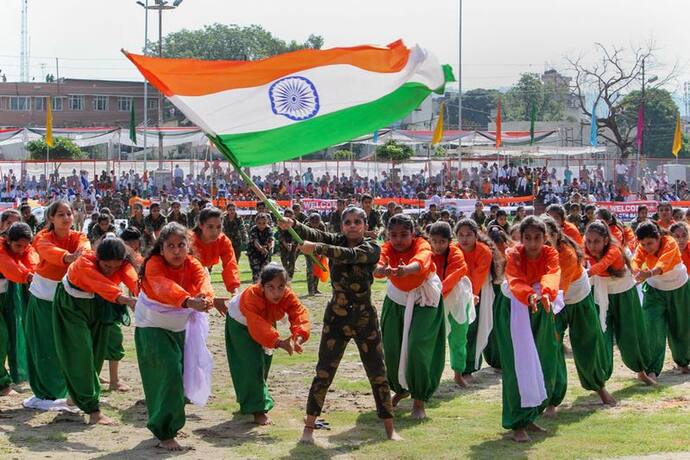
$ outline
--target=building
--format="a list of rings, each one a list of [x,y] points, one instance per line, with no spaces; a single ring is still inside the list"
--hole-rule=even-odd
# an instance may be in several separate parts
[[[46,117],[45,109],[48,96],[52,99],[53,126],[60,127],[126,126],[130,124],[131,108],[134,103],[136,123],[144,122],[144,83],[137,81],[118,81],[63,78],[52,82],[0,82],[0,127],[21,127],[44,126]],[[155,125],[158,118],[158,91],[149,85],[148,96],[148,111],[149,125]],[[166,103],[164,107],[165,120],[175,116],[174,108]]]

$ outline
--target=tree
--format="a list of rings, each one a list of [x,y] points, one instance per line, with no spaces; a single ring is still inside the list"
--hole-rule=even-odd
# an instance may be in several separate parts
[[[538,74],[532,73],[523,73],[518,82],[506,93],[505,102],[502,107],[507,121],[514,121],[531,120],[532,106],[536,104],[536,119],[543,121],[557,121],[563,119],[563,108],[567,95],[568,87],[558,87],[552,84],[544,84]]]
[[[233,24],[227,25],[215,23],[196,30],[190,30],[186,29],[168,34],[163,37],[162,53],[164,57],[191,58],[214,60],[255,60],[303,48],[320,49],[323,45],[323,37],[311,34],[303,44],[293,41],[288,43],[276,37],[259,25],[241,26]],[[150,42],[145,49],[145,53],[151,55],[158,55],[158,42]]]
[[[401,144],[394,140],[389,140],[383,145],[377,147],[376,149],[377,159],[390,160],[396,162],[404,161],[413,156],[413,150],[409,145]]]
[[[653,43],[632,49],[631,57],[626,56],[625,50],[614,46],[608,48],[600,43],[595,43],[597,56],[593,63],[586,63],[584,57],[566,58],[574,75],[572,92],[577,96],[581,111],[586,117],[592,118],[592,105],[597,104],[597,125],[599,136],[615,145],[622,157],[627,157],[632,151],[636,133],[637,108],[632,110],[629,98],[627,106],[622,105],[626,94],[641,82],[643,70],[646,62],[647,70],[653,69],[655,64]],[[658,75],[654,86],[646,88],[651,92],[654,88],[660,88],[673,79],[677,72],[677,64],[664,76]],[[586,95],[594,95],[593,100]]]
[[[489,124],[492,120],[491,115],[493,110],[495,110],[500,91],[493,89],[486,89],[478,88],[463,93],[462,104],[462,121],[463,129],[468,130],[487,130]],[[448,119],[457,120],[457,99],[455,99],[455,106],[448,104]]]
[[[655,157],[670,157],[674,136],[678,108],[668,90],[657,88],[653,88],[645,92],[645,129],[642,150],[646,156]],[[617,117],[617,124],[627,130],[636,130],[638,109],[641,102],[641,91],[633,91],[625,96],[620,104],[621,109]],[[687,146],[684,142],[680,155],[688,154]]]
[[[81,159],[86,158],[86,154],[71,140],[65,137],[54,137],[54,146],[50,148],[49,157],[50,160],[58,160]],[[29,151],[31,159],[38,160],[46,160],[48,153],[48,147],[43,138],[26,143],[26,149]]]
[[[354,153],[349,150],[342,149],[334,152],[331,156],[333,159],[338,160],[351,160],[354,155],[352,154]]]

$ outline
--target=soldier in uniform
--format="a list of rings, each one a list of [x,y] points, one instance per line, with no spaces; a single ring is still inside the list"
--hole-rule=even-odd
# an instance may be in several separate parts
[[[305,241],[300,250],[305,254],[312,254],[329,257],[332,292],[332,297],[326,307],[315,375],[310,389],[307,403],[305,423],[302,441],[312,442],[316,419],[321,414],[324,401],[349,341],[353,338],[357,345],[363,365],[371,385],[378,416],[383,420],[388,439],[400,439],[393,427],[393,411],[389,386],[387,381],[378,315],[371,299],[371,286],[373,282],[373,274],[380,255],[380,248],[373,239],[363,236],[367,229],[366,214],[361,208],[349,207],[343,211],[341,233],[328,233],[313,229],[290,219],[283,219],[279,226],[285,230],[292,226]]]
[[[144,234],[145,224],[143,212],[143,205],[139,203],[135,203],[132,208],[133,210],[133,214],[130,218],[128,224],[129,227],[134,227],[138,229],[142,235]]]
[[[335,233],[339,232],[341,227],[341,222],[342,212],[345,208],[345,203],[346,203],[344,199],[338,199],[336,204],[336,208],[331,214],[329,218],[329,231]]]
[[[288,274],[289,279],[294,278],[295,265],[297,254],[297,245],[288,231],[279,229],[276,235],[278,240],[281,262]],[[283,216],[287,219],[292,219],[294,215],[291,209],[286,209]]]
[[[147,247],[152,245],[158,237],[161,229],[166,223],[166,218],[161,214],[160,205],[157,203],[151,203],[149,210],[149,214],[144,219],[144,240]]]
[[[367,223],[368,227],[366,233],[365,231],[365,236],[369,238],[377,238],[381,229],[381,218],[379,212],[373,208],[373,197],[368,194],[363,194],[361,197],[362,208],[365,212],[367,216]]]
[[[313,272],[314,261],[311,257],[306,257],[306,274],[308,290],[308,295],[311,296],[321,294],[318,290],[318,284],[319,280]],[[312,212],[309,216],[307,225],[311,228],[325,232],[326,230],[320,215],[316,212]]]
[[[171,204],[171,208],[169,213],[167,217],[167,222],[176,222],[183,226],[187,226],[188,222],[188,217],[185,213],[181,211],[181,205],[180,201],[173,201]]]
[[[231,240],[237,262],[239,261],[243,244],[247,244],[247,229],[242,219],[237,213],[235,203],[229,202],[226,207],[226,212],[223,218],[222,225],[222,229],[226,236]]]
[[[191,229],[195,227],[197,222],[200,211],[200,201],[197,197],[191,201],[191,208],[187,214],[187,222],[186,226]]]
[[[32,211],[31,206],[27,204],[23,204],[20,209],[22,220],[25,223],[31,228],[33,234],[35,234],[38,226],[38,222],[37,218],[33,215],[31,211]]]
[[[250,230],[248,236],[247,254],[252,272],[252,278],[254,283],[258,282],[260,273],[263,267],[271,262],[271,256],[273,252],[274,240],[269,221],[268,215],[264,213],[258,213],[255,217],[255,224]]]

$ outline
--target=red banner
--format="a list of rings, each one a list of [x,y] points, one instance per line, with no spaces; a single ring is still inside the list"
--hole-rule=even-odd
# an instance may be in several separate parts
[[[657,201],[628,201],[620,202],[616,201],[614,202],[595,202],[598,207],[607,209],[620,220],[626,222],[634,220],[637,215],[638,207],[645,204],[648,208],[649,215],[655,213],[658,205]],[[686,203],[688,202],[678,202],[673,204]]]

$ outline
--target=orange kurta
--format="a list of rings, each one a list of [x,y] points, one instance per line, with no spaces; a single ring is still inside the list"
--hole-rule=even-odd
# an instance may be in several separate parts
[[[436,267],[436,272],[442,282],[442,293],[444,296],[450,293],[455,286],[462,278],[468,274],[468,267],[465,261],[464,256],[460,248],[450,244],[448,251],[445,255],[438,255],[434,254],[432,259]]]
[[[22,284],[28,283],[28,277],[34,273],[39,262],[39,256],[35,249],[29,245],[23,254],[17,255],[7,248],[6,243],[4,238],[0,238],[0,274],[11,282]]]
[[[625,260],[621,248],[615,244],[611,243],[607,251],[600,260],[597,261],[586,248],[585,251],[585,255],[590,265],[590,267],[588,271],[590,276],[597,276],[606,277],[610,276],[607,270],[610,267],[617,271],[622,270],[625,266]]]
[[[683,262],[685,265],[689,275],[690,273],[690,245],[689,243],[681,253],[681,257]]]
[[[660,268],[662,274],[671,270],[677,265],[682,262],[681,254],[677,242],[670,236],[666,235],[661,237],[660,242],[660,246],[657,254],[650,254],[645,251],[641,245],[638,245],[631,263],[632,268],[635,272],[641,270],[644,264],[650,270]]]
[[[138,295],[138,276],[133,266],[128,261],[124,261],[120,269],[110,276],[105,276],[98,267],[98,261],[96,255],[93,251],[87,251],[78,258],[70,265],[67,271],[67,277],[70,284],[82,291],[96,294],[108,301],[114,303],[120,295],[124,295],[120,287],[120,283],[124,283],[134,295]]]
[[[553,301],[557,296],[560,284],[561,271],[559,264],[559,252],[549,246],[544,246],[538,258],[534,259],[526,258],[524,245],[520,244],[507,250],[507,257],[505,275],[510,289],[517,300],[527,305],[529,296],[535,293],[533,285],[540,282],[542,295]]]
[[[141,289],[150,299],[169,306],[181,307],[187,298],[194,297],[201,295],[213,300],[214,294],[210,280],[210,275],[198,260],[189,254],[181,268],[174,268],[167,264],[161,255],[153,255],[146,264],[144,276],[141,283]]]
[[[397,267],[413,263],[418,262],[421,270],[417,273],[402,277],[390,276],[390,280],[394,286],[403,291],[408,292],[417,288],[425,281],[429,274],[435,272],[436,268],[432,260],[433,253],[429,244],[426,240],[420,237],[415,237],[409,250],[404,253],[398,253],[388,241],[382,246],[378,266],[384,266]]]
[[[659,227],[665,230],[667,230],[673,225],[674,221],[675,220],[671,219],[667,221],[658,220],[656,222]]]
[[[559,259],[559,264],[561,269],[560,288],[566,294],[572,283],[581,277],[584,269],[578,260],[576,251],[570,246],[562,243],[558,249]]]
[[[568,221],[564,221],[562,225],[562,229],[563,233],[570,237],[576,243],[581,247],[585,244],[582,236],[579,231],[575,225]]]
[[[80,248],[87,250],[91,249],[87,236],[79,232],[70,230],[69,235],[61,239],[52,231],[45,230],[38,233],[34,240],[33,245],[38,253],[40,260],[36,270],[36,273],[45,278],[55,281],[60,281],[67,271],[68,265],[64,261],[64,257],[69,254],[73,253]]]
[[[636,237],[634,232],[631,227],[625,226],[623,227],[624,233],[624,244],[629,248],[631,252],[635,250],[637,243]]]
[[[275,348],[276,343],[280,336],[274,325],[278,321],[287,315],[290,323],[290,329],[292,337],[301,336],[306,342],[310,335],[311,325],[308,312],[291,289],[286,288],[283,296],[278,303],[271,303],[266,299],[260,284],[254,284],[242,292],[240,299],[240,309],[247,321],[247,328],[252,339],[266,348]]]
[[[478,296],[484,283],[489,275],[493,255],[491,249],[484,243],[477,241],[475,247],[472,251],[462,251],[468,267],[468,276],[472,283],[473,294]]]
[[[203,243],[201,239],[196,232],[192,232],[191,240],[192,253],[201,263],[205,268],[210,268],[222,261],[222,275],[225,287],[230,292],[240,287],[240,279],[239,270],[231,240],[225,234],[221,234],[215,241],[208,243]]]

